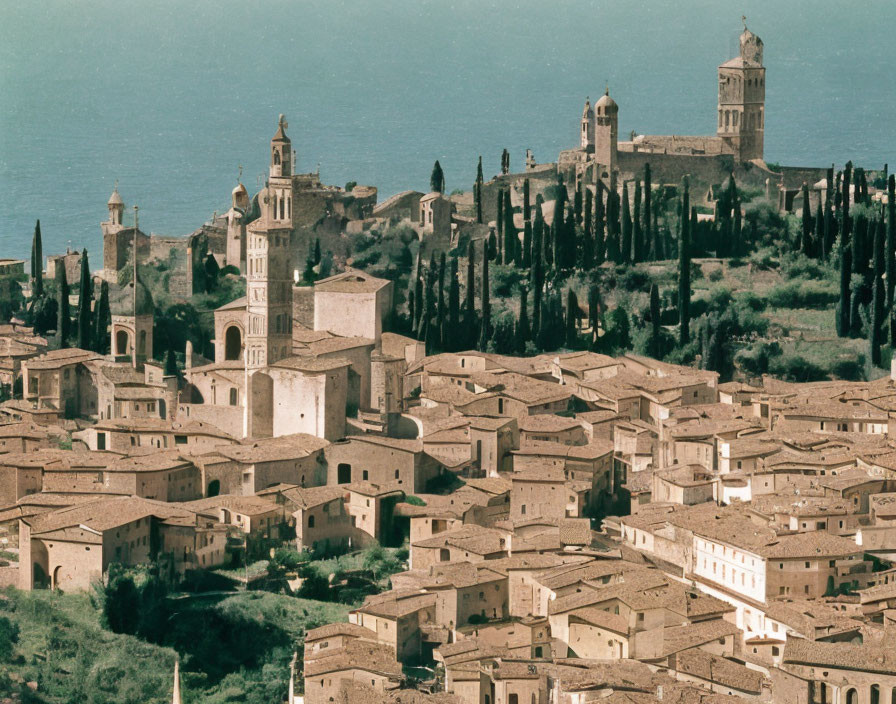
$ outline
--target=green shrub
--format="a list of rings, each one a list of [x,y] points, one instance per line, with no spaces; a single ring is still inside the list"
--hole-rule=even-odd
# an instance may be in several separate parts
[[[797,308],[826,309],[837,303],[839,296],[839,291],[832,285],[814,281],[793,281],[773,287],[768,291],[767,298],[769,305],[776,308],[785,308],[792,309]]]
[[[708,280],[711,282],[718,282],[722,280],[724,276],[724,271],[720,268],[719,269],[715,269],[709,273]]]

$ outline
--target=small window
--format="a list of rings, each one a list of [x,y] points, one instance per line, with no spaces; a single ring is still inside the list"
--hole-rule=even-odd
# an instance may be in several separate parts
[[[175,435],[174,440],[176,445],[182,445],[187,444],[187,436],[183,435]]]

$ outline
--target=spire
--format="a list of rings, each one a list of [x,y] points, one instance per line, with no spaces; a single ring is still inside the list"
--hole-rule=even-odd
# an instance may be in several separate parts
[[[172,704],[182,704],[182,701],[180,687],[179,664],[179,660],[176,658],[174,669],[174,679],[172,699]]]

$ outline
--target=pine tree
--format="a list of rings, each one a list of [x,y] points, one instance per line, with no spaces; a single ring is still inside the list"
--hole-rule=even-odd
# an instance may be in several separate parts
[[[465,332],[463,344],[472,349],[475,345],[477,337],[477,323],[475,305],[475,241],[470,240],[468,247],[468,257],[465,296],[464,326]]]
[[[91,348],[96,352],[102,354],[108,354],[110,347],[110,338],[111,316],[109,301],[109,290],[107,281],[103,280],[100,286],[100,293],[94,317],[94,334],[93,343]]]
[[[94,329],[91,318],[92,312],[91,305],[93,296],[92,281],[90,274],[87,251],[85,248],[82,252],[79,288],[78,319],[77,339],[79,348],[87,350],[92,349]]]
[[[461,336],[460,319],[460,293],[458,275],[458,261],[456,257],[452,257],[451,262],[448,297],[448,310],[447,335],[443,330],[443,344],[445,348],[450,351],[456,351],[458,348],[458,341]]]
[[[661,358],[661,318],[659,293],[657,285],[655,283],[650,286],[650,311],[651,333],[649,345],[650,352],[650,356],[658,360]]]
[[[71,318],[69,300],[70,293],[66,275],[65,266],[60,266],[56,267],[57,299],[57,334],[60,348],[68,348],[71,334]]]
[[[516,353],[520,355],[525,354],[527,344],[531,339],[531,332],[528,315],[528,292],[525,286],[520,286],[520,311],[518,321],[516,328]]]
[[[803,181],[802,188],[802,251],[805,256],[811,257],[813,252],[812,233],[812,215],[811,211],[808,184]]]
[[[576,349],[578,345],[577,316],[578,316],[578,301],[574,290],[570,287],[567,292],[565,343],[569,349]]]
[[[479,347],[480,351],[484,351],[488,348],[488,343],[491,337],[491,323],[489,269],[488,259],[484,257],[482,268],[481,301],[481,324],[480,343]]]
[[[652,234],[652,196],[651,173],[650,164],[646,162],[644,170],[644,182],[643,186],[644,192],[643,217],[642,238],[643,236],[644,250],[653,241]],[[646,260],[647,254],[642,249],[642,255]]]
[[[444,193],[445,182],[443,170],[438,160],[436,160],[433,167],[430,180],[431,192]]]
[[[689,180],[686,175],[683,180],[683,188],[680,212],[679,270],[679,316],[680,320],[679,341],[680,345],[685,346],[690,340],[690,300],[691,294],[690,265],[691,261],[690,252],[691,248]]]
[[[622,196],[621,235],[620,263],[628,263],[631,258],[633,224],[630,206],[627,182],[624,182]]]
[[[39,218],[35,226],[32,245],[31,273],[32,285],[32,298],[35,299],[42,297],[44,292],[43,281],[42,237]]]
[[[884,275],[885,271],[884,264],[884,223],[882,218],[873,226],[875,231],[874,240],[873,271],[873,288],[872,311],[869,336],[871,363],[876,366],[881,366],[881,352],[883,317],[884,313],[885,282]]]
[[[636,263],[641,261],[643,247],[641,214],[641,206],[642,192],[640,179],[635,180],[634,200],[632,246],[632,250],[629,253],[629,261]]]
[[[890,173],[887,183],[888,200],[887,207],[886,261],[885,266],[887,286],[886,295],[886,305],[889,309],[890,325],[890,344],[896,349],[896,301],[894,301],[894,284],[896,284],[896,176]]]

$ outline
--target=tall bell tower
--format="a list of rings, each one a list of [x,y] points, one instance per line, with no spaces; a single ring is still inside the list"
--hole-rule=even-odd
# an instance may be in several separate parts
[[[747,28],[744,17],[744,30],[740,37],[740,48],[739,55],[719,66],[718,136],[729,145],[730,150],[742,162],[763,158],[764,142],[765,69],[763,65],[763,41]]]
[[[293,269],[291,252],[292,222],[291,144],[285,133],[287,125],[281,114],[276,134],[271,142],[270,180],[257,196],[260,216],[246,227],[247,324],[246,339],[247,370],[252,371],[272,364],[291,355],[292,335],[292,299]]]

